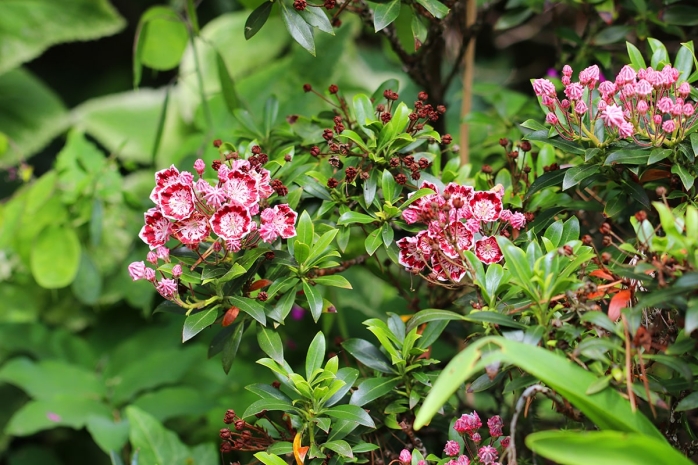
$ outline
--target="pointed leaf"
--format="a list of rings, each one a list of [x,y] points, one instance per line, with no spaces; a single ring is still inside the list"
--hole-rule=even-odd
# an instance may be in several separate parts
[[[284,2],[279,2],[282,10],[282,17],[285,25],[288,31],[294,39],[304,48],[314,56],[315,56],[315,46],[313,36],[312,28],[295,9],[287,7]]]

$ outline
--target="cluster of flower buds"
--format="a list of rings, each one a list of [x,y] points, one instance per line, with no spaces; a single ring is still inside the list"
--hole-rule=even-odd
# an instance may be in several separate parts
[[[428,268],[427,280],[434,283],[446,283],[457,284],[462,280],[470,267],[463,252],[472,249],[477,258],[484,264],[498,263],[503,257],[495,236],[508,226],[518,230],[524,227],[526,223],[525,215],[519,212],[513,212],[503,208],[502,199],[504,190],[500,184],[490,191],[475,191],[472,187],[450,183],[440,192],[436,185],[424,181],[420,187],[432,189],[434,193],[421,197],[408,206],[401,215],[408,224],[419,223],[427,225],[427,229],[419,232],[416,236],[402,238],[396,242],[399,248],[399,263],[412,273],[417,274]]]
[[[148,261],[157,267],[158,259],[169,262],[169,250],[165,245],[171,238],[199,254],[202,261],[210,257],[217,263],[225,254],[256,246],[260,239],[271,244],[279,237],[286,239],[296,235],[295,224],[298,214],[286,204],[278,204],[270,208],[268,199],[271,195],[286,190],[271,180],[269,171],[262,167],[267,158],[258,147],[253,147],[253,155],[247,160],[231,156],[225,163],[218,160],[213,163],[213,168],[217,173],[217,181],[212,184],[204,178],[205,163],[200,159],[195,162],[194,169],[198,175],[196,182],[192,173],[185,171],[180,172],[174,165],[155,174],[156,185],[149,197],[157,206],[145,212],[145,223],[138,236],[155,251],[148,254]],[[157,282],[155,271],[147,267],[144,262],[134,262],[128,268],[133,280],[145,279],[153,283],[163,297],[177,301],[176,266],[171,270],[174,279],[164,278]],[[207,247],[204,252],[200,253],[201,246]],[[260,211],[260,204],[265,205]]]
[[[489,430],[489,443],[481,446],[482,438],[479,431],[482,426],[482,423],[476,411],[471,414],[464,414],[457,419],[453,427],[456,432],[465,440],[465,447],[474,461],[475,457],[474,451],[477,450],[477,457],[478,463],[490,465],[498,465],[499,452],[498,447],[503,451],[509,446],[510,437],[503,437],[503,423],[501,418],[497,415],[490,418],[487,422]],[[460,444],[456,441],[450,440],[446,443],[444,450],[445,455],[452,458],[446,465],[469,465],[472,461],[465,455],[461,454]],[[475,447],[471,449],[470,445],[466,439],[468,439],[473,443]]]
[[[687,82],[680,82],[680,71],[666,64],[661,71],[652,68],[640,69],[636,72],[630,65],[625,65],[616,76],[615,81],[601,80],[599,69],[596,65],[587,68],[580,72],[578,82],[572,82],[573,69],[566,64],[561,72],[565,98],[559,100],[554,84],[546,79],[537,79],[532,82],[534,91],[548,111],[546,122],[552,125],[562,137],[568,140],[587,140],[599,146],[616,139],[632,139],[640,145],[660,146],[664,144],[672,145],[684,138],[686,130],[696,122],[696,104],[688,100],[691,88]],[[597,121],[601,121],[605,129],[606,141],[597,129]]]
[[[224,428],[220,430],[219,435],[222,441],[220,448],[221,453],[228,453],[234,451],[246,451],[253,452],[265,450],[276,441],[263,429],[249,423],[237,416],[233,410],[228,409],[224,417],[225,424],[233,425],[233,428]]]

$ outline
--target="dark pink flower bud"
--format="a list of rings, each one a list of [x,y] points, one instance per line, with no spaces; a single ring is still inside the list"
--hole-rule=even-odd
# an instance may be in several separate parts
[[[135,281],[145,279],[145,270],[147,269],[145,263],[142,261],[138,262],[133,262],[128,266],[128,270],[132,280]]]
[[[164,278],[159,282],[156,286],[157,291],[166,299],[172,299],[176,295],[177,291],[177,285],[176,281],[172,279]]]
[[[636,73],[631,66],[625,65],[621,70],[617,76],[616,81],[623,84],[628,83],[635,80],[636,76]]]
[[[489,446],[484,446],[479,449],[478,453],[478,457],[481,463],[488,465],[492,464],[498,459],[498,454],[497,450],[493,447],[488,445]]]
[[[482,439],[480,434],[478,433],[473,433],[471,436],[471,440],[475,443],[477,444],[481,442]]]
[[[500,441],[500,445],[505,449],[509,447],[510,443],[510,436],[505,436],[507,437],[503,437]]]
[[[687,117],[688,117],[692,116],[695,110],[694,106],[692,104],[688,103],[685,103],[683,107],[683,115]]]
[[[653,121],[655,125],[660,125],[662,122],[662,116],[658,114],[655,114],[653,117]]]
[[[585,114],[588,110],[588,108],[584,101],[581,101],[581,100],[576,103],[575,108],[575,113],[576,113],[581,116]]]
[[[158,258],[156,253],[152,251],[151,251],[147,253],[146,260],[150,263],[154,265],[157,265],[158,261]]]
[[[648,105],[646,101],[642,100],[641,99],[638,103],[637,101],[636,109],[639,114],[644,115],[647,113],[648,109]]]
[[[177,263],[177,264],[173,266],[172,270],[172,274],[173,278],[179,278],[182,274],[182,268],[181,264]]]
[[[151,282],[155,282],[155,272],[156,271],[151,268],[145,268],[144,273],[144,279]]]
[[[159,258],[165,262],[169,262],[169,258],[170,252],[168,248],[164,246],[161,246],[156,249],[156,252]]]
[[[570,106],[570,101],[566,99],[563,99],[560,103],[560,107],[565,110],[569,108]]]
[[[194,164],[194,168],[197,173],[198,173],[200,177],[203,173],[205,169],[205,162],[201,159],[197,159]]]
[[[567,64],[563,66],[562,73],[565,76],[571,76],[573,72],[573,69]]]
[[[674,103],[671,98],[667,97],[662,97],[657,104],[657,108],[662,112],[665,113],[669,113],[673,107]]]
[[[539,96],[547,95],[550,96],[555,96],[555,88],[553,84],[549,80],[545,79],[535,79],[532,84],[535,94]]]
[[[567,85],[564,91],[565,95],[571,100],[577,100],[581,98],[584,90],[582,86],[578,83],[572,83]]]
[[[400,452],[399,456],[399,460],[401,464],[405,465],[409,465],[411,462],[411,454],[409,450],[405,449],[404,449]]]
[[[449,440],[446,444],[444,449],[444,453],[448,456],[454,457],[458,455],[460,452],[460,447],[457,441]]]
[[[662,124],[662,128],[665,132],[670,133],[674,132],[676,129],[676,123],[672,120],[667,120]]]
[[[690,86],[687,82],[683,82],[677,89],[676,94],[680,97],[686,99],[690,93]]]
[[[546,115],[546,123],[555,125],[558,124],[559,121],[555,113],[551,112]]]

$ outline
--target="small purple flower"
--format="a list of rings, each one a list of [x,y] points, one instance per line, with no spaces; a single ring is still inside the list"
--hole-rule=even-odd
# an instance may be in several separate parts
[[[292,308],[290,313],[292,318],[297,321],[299,321],[303,319],[305,315],[306,310],[299,306],[294,304]]]
[[[549,77],[554,78],[558,78],[559,76],[559,74],[557,70],[553,68],[549,68],[546,73],[546,76]]]

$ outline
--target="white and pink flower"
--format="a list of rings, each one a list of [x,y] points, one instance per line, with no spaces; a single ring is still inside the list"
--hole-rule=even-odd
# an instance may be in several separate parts
[[[260,237],[267,243],[273,243],[279,237],[287,239],[296,235],[295,225],[297,217],[297,213],[286,204],[282,204],[263,210],[260,215],[261,223],[259,230]]]
[[[145,224],[138,235],[145,243],[149,245],[151,249],[154,249],[165,244],[169,238],[171,233],[171,224],[169,220],[163,216],[161,212],[155,208],[151,208],[144,214],[145,218]]]
[[[475,192],[469,203],[472,215],[476,220],[486,222],[498,220],[503,208],[501,197],[493,192]]]
[[[173,235],[176,239],[187,245],[197,245],[208,237],[210,233],[210,227],[208,217],[198,212],[194,212],[189,218],[177,222],[172,225]]]
[[[162,212],[165,217],[172,220],[182,220],[187,218],[193,213],[195,208],[194,201],[195,197],[191,186],[178,181],[167,186],[159,192],[160,206]]]
[[[496,263],[502,260],[503,255],[494,236],[488,236],[490,237],[485,237],[475,242],[474,252],[478,259],[485,264],[491,264]]]
[[[210,220],[210,224],[212,229],[217,235],[225,240],[239,240],[245,237],[252,229],[252,222],[250,214],[247,208],[238,202],[231,201],[230,203],[222,207],[214,213]]]

